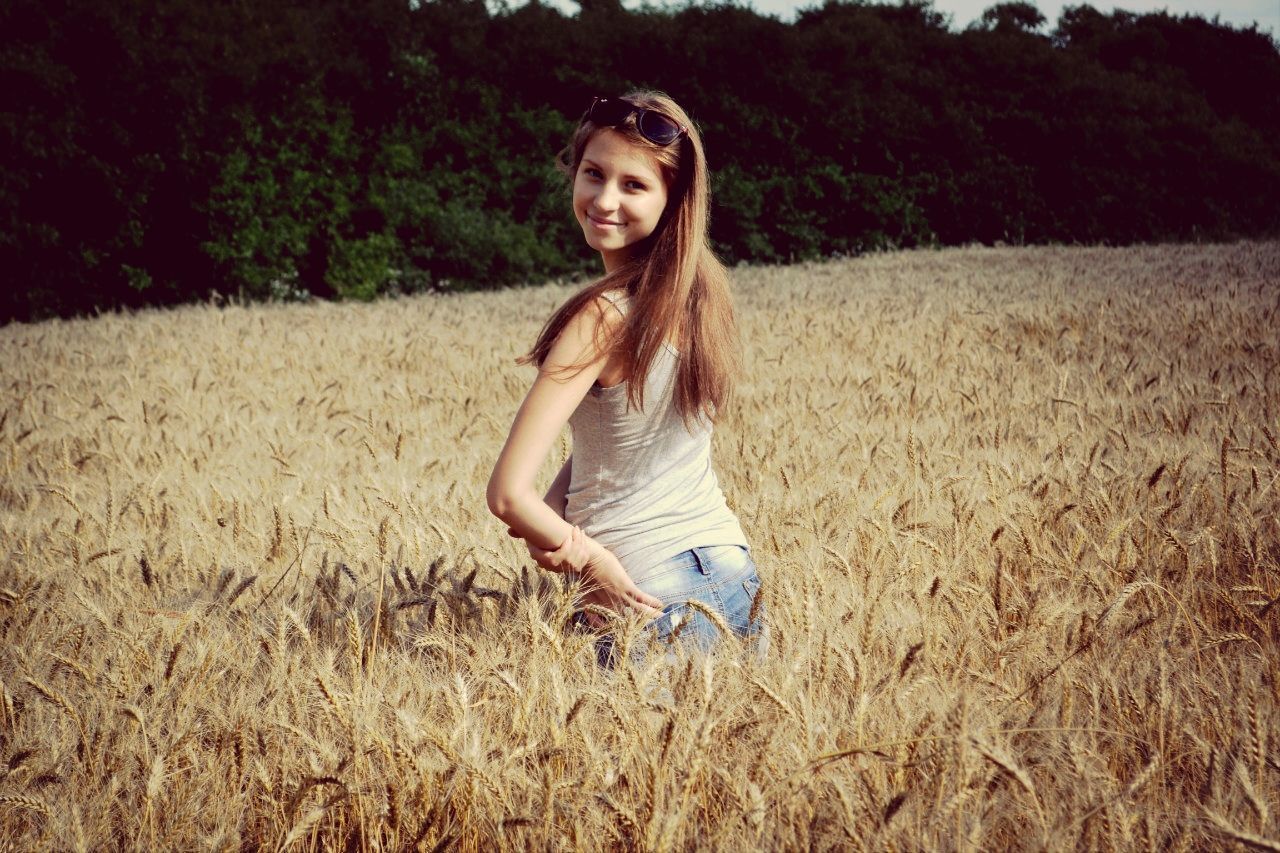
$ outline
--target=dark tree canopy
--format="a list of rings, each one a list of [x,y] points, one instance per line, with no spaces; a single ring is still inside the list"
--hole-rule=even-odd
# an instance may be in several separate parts
[[[573,17],[539,1],[519,6],[473,0],[288,0],[243,4],[156,0],[104,3],[9,0],[0,9],[0,252],[9,285],[0,291],[0,321],[236,295],[248,298],[371,297],[378,293],[503,286],[598,269],[569,211],[565,186],[552,161],[591,97],[641,86],[665,90],[687,107],[703,132],[713,172],[713,240],[725,260],[777,262],[911,246],[1002,241],[1014,243],[1197,240],[1276,234],[1280,210],[1280,49],[1267,33],[1191,17],[1067,7],[1053,27],[1029,2],[999,2],[961,31],[929,3],[828,2],[801,11],[792,25],[732,3],[625,8],[618,0],[581,0]]]
[[[984,28],[1005,31],[1036,32],[1048,21],[1034,4],[1023,2],[1006,2],[997,4],[985,10],[981,17]]]

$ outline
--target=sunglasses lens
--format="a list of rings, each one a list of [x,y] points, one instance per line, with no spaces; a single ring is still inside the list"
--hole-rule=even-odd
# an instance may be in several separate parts
[[[631,111],[631,107],[626,103],[616,99],[603,99],[596,102],[589,112],[588,119],[595,124],[613,126],[620,124],[625,120]]]
[[[680,135],[681,129],[673,120],[666,116],[650,110],[642,113],[638,121],[638,128],[645,137],[657,144],[664,145],[671,143]]]

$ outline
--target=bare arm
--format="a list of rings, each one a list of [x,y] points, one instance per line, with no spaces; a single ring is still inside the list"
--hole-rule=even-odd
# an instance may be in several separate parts
[[[568,323],[554,344],[516,415],[505,444],[494,467],[487,489],[487,501],[491,512],[506,522],[515,533],[537,547],[549,550],[557,548],[568,536],[572,528],[562,517],[563,510],[540,498],[535,491],[536,474],[567,421],[603,368],[606,359],[602,353],[575,375],[552,376],[554,366],[571,364],[586,355],[592,344],[593,319],[591,310],[585,310]]]
[[[565,496],[568,486],[569,464],[563,466],[544,499],[535,493],[537,474],[571,415],[605,367],[609,355],[595,348],[595,328],[599,322],[618,324],[623,318],[616,312],[606,312],[607,300],[598,298],[575,315],[559,333],[516,415],[505,444],[493,469],[487,490],[487,501],[491,512],[507,523],[513,534],[527,540],[531,546],[547,550],[557,549],[567,539],[573,527],[563,519]],[[576,373],[556,373],[560,367],[586,361],[586,366]]]
[[[594,350],[594,323],[619,321],[601,309],[605,299],[599,299],[568,322],[555,341],[517,413],[508,436],[492,472],[486,494],[489,510],[508,525],[511,531],[537,549],[554,550],[569,542],[575,528],[562,518],[569,465],[564,465],[547,496],[556,498],[557,507],[535,494],[536,475],[561,431],[606,364],[608,354]],[[589,537],[582,537],[590,556],[586,565],[587,573],[616,607],[625,603],[647,608],[662,607],[661,601],[636,587],[614,555]],[[575,374],[552,375],[556,367],[577,363],[590,357],[586,367]],[[556,490],[563,478],[563,488]]]
[[[567,504],[567,492],[571,477],[572,455],[570,455],[563,465],[544,495],[543,501],[562,518],[566,518]],[[508,533],[515,538],[520,535],[512,528],[508,528]]]

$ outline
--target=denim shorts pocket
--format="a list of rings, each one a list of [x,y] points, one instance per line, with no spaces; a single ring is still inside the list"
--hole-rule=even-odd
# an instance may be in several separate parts
[[[645,630],[653,632],[657,639],[665,643],[672,642],[682,634],[690,617],[689,608],[685,601],[668,604],[660,615],[645,625]]]
[[[740,582],[750,602],[748,612],[759,609],[757,600],[762,583],[757,571],[753,568],[750,574]]]
[[[763,602],[760,598],[762,582],[753,565],[746,574],[734,582],[726,597],[726,606],[730,612],[726,614],[737,632],[744,636],[749,636],[759,632],[762,621]]]

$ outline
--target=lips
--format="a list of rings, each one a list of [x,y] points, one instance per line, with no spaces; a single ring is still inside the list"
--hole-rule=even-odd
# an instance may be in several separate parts
[[[594,224],[601,227],[607,227],[612,226],[617,227],[621,226],[621,223],[611,221],[599,218],[587,212],[588,219]]]

